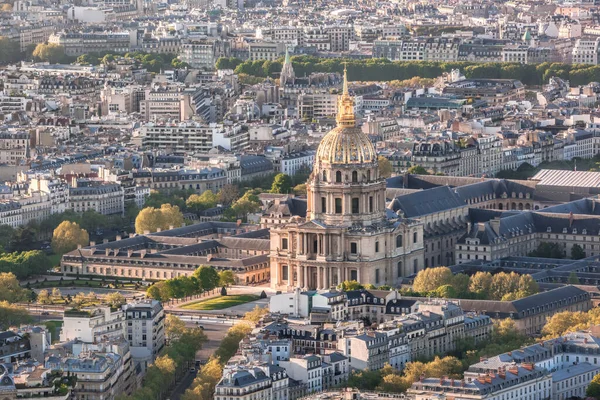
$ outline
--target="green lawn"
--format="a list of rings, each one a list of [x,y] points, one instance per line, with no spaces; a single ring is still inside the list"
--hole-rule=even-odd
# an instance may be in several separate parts
[[[254,295],[233,295],[229,296],[221,296],[205,300],[202,300],[184,305],[180,308],[186,309],[193,310],[219,310],[228,308],[253,301],[257,300],[261,297]]]

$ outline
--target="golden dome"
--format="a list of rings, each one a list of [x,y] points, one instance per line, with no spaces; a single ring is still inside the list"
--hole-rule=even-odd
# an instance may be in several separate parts
[[[331,164],[356,164],[371,163],[377,161],[377,155],[374,147],[367,135],[363,133],[361,129],[356,126],[354,111],[354,99],[349,95],[347,81],[347,72],[345,67],[344,72],[344,78],[343,93],[338,100],[337,127],[327,133],[321,141],[318,148],[316,156],[317,162],[323,162]]]

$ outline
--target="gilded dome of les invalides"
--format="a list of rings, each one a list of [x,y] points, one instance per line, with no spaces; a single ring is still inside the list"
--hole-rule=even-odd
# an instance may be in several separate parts
[[[316,165],[321,163],[330,164],[359,164],[372,163],[377,161],[377,155],[374,147],[369,139],[356,124],[354,112],[354,99],[348,94],[347,73],[345,68],[344,73],[344,79],[343,92],[338,102],[337,127],[327,133],[321,141],[316,154]]]

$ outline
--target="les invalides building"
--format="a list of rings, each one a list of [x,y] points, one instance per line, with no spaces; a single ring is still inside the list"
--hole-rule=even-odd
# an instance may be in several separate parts
[[[345,71],[343,93],[338,100],[337,126],[324,136],[317,150],[314,167],[307,184],[306,216],[301,216],[302,205],[298,199],[290,199],[271,206],[263,216],[263,224],[270,227],[270,274],[272,287],[284,291],[294,288],[323,289],[333,287],[345,280],[355,280],[363,284],[370,283],[376,285],[398,285],[402,277],[418,272],[423,268],[423,226],[419,221],[402,218],[386,208],[386,180],[380,176],[376,151],[369,139],[356,124],[353,97],[349,95]]]

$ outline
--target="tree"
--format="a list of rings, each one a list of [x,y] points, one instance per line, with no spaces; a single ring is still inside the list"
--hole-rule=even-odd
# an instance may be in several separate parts
[[[53,44],[49,44],[39,43],[33,52],[33,56],[39,61],[45,61],[53,64],[62,62],[65,58],[65,52],[64,47],[59,45]]]
[[[0,225],[0,251],[10,251],[10,243],[15,233],[15,229],[8,225],[2,224],[4,225]]]
[[[8,3],[4,3],[0,8],[0,11],[7,12],[9,12],[13,10],[13,9],[12,5]]]
[[[227,287],[236,283],[235,274],[230,270],[223,270],[218,273],[219,277],[219,286]]]
[[[451,287],[452,286],[456,292],[456,295],[459,299],[468,296],[469,294],[470,279],[468,275],[460,273],[453,276]]]
[[[28,226],[20,227],[16,229],[12,238],[9,243],[9,248],[14,252],[22,251],[26,251],[30,249],[32,243],[36,242],[36,232]]]
[[[23,302],[29,300],[29,291],[21,287],[16,277],[13,273],[0,273],[0,301],[7,301],[11,303]]]
[[[275,193],[286,194],[292,192],[292,180],[290,176],[286,174],[280,173],[276,175],[271,187],[270,193]]]
[[[220,345],[218,349],[216,350],[214,355],[220,359],[225,361],[230,359],[238,350],[240,341],[252,330],[252,326],[247,323],[238,323],[230,328],[227,332]]]
[[[209,291],[214,289],[219,286],[220,280],[219,274],[217,272],[213,267],[207,266],[200,266],[193,274],[196,278],[201,288],[205,291]]]
[[[580,283],[580,281],[576,272],[575,271],[571,271],[568,278],[568,283],[574,285],[579,285]]]
[[[68,221],[64,221],[54,230],[51,245],[55,253],[62,254],[72,251],[78,248],[78,246],[87,246],[89,243],[89,235],[87,231],[83,229],[76,223]]]
[[[557,313],[548,319],[546,324],[542,330],[542,334],[546,335],[549,337],[556,337],[561,336],[568,332],[572,332],[583,329],[588,329],[590,322],[590,317],[589,313],[565,311],[563,312]]]
[[[359,290],[363,288],[363,286],[359,283],[357,281],[353,280],[354,281],[344,281],[339,284],[338,287],[340,290],[345,292],[350,291]]]
[[[582,259],[586,257],[586,254],[582,247],[578,244],[573,244],[572,248],[571,249],[571,257],[572,259],[577,260]]]
[[[557,243],[549,242],[542,242],[538,245],[537,249],[530,253],[529,252],[529,256],[534,257],[551,258],[562,259],[565,255],[561,245]]]
[[[127,303],[126,299],[125,298],[121,293],[117,292],[111,292],[113,293],[109,293],[104,296],[104,302],[111,306],[109,307],[115,308],[119,308],[123,305]]]
[[[185,324],[181,319],[171,314],[167,314],[164,325],[166,338],[169,343],[174,340],[180,339],[186,329]]]
[[[259,322],[261,318],[269,312],[267,308],[262,308],[257,305],[252,311],[247,312],[244,316],[244,320],[251,322],[255,324]]]
[[[594,376],[594,377],[588,386],[586,390],[586,396],[595,398],[596,399],[600,399],[600,374],[599,374]]]
[[[533,279],[531,275],[523,275],[519,278],[518,289],[518,298],[522,298],[525,297],[530,296],[539,292],[539,286],[537,282]]]
[[[492,275],[488,272],[477,271],[470,279],[469,288],[468,290],[475,294],[480,298],[489,298],[492,282]]]
[[[52,290],[52,294],[51,296],[52,300],[58,300],[62,299],[62,294],[59,288],[58,287],[54,287]]]
[[[457,291],[452,285],[448,284],[438,287],[435,291],[437,296],[441,298],[456,298],[457,296]]]
[[[5,301],[0,301],[0,329],[5,330],[12,326],[20,326],[21,324],[30,323],[31,318],[26,309],[23,308],[9,302]]]
[[[220,295],[223,296],[227,296],[227,290],[225,286],[224,285],[221,289]]]
[[[4,65],[8,64],[12,64],[20,61],[21,59],[20,43],[18,41],[12,40],[2,36],[0,36],[0,64]]]
[[[517,273],[513,272],[509,273],[500,272],[492,277],[492,281],[490,289],[490,298],[496,300],[501,300],[503,296],[509,293],[518,291],[520,277]]]
[[[385,157],[381,155],[379,157],[378,155],[379,172],[380,176],[384,178],[388,178],[391,177],[393,171],[391,162]]]
[[[427,292],[434,291],[441,286],[447,285],[451,285],[453,280],[453,275],[449,268],[445,267],[437,267],[435,268],[429,268],[419,271],[413,282],[413,290],[420,292]]]
[[[429,171],[427,170],[422,166],[418,165],[414,165],[414,166],[409,167],[407,172],[410,174],[421,175],[430,175]]]
[[[190,195],[186,201],[186,205],[189,210],[198,213],[204,210],[215,207],[218,201],[218,195],[209,190],[207,190],[200,195],[194,194]]]
[[[44,289],[38,293],[37,302],[41,304],[50,304],[51,302],[48,290]]]
[[[239,198],[239,191],[236,185],[227,184],[221,188],[221,189],[218,193],[218,199],[220,203],[226,206],[229,206]]]
[[[141,210],[135,220],[135,229],[138,234],[142,234],[147,231],[152,233],[161,230],[166,230],[172,227],[180,227],[183,223],[183,215],[178,206],[171,206],[171,204],[162,204],[160,208],[148,207]]]
[[[212,400],[214,397],[215,386],[218,383],[222,376],[223,368],[218,358],[211,357],[205,365],[200,370],[193,382],[191,388],[186,391],[182,398],[184,400]]]
[[[295,186],[294,185],[293,191],[295,195],[299,196],[306,195],[307,193],[307,191],[306,184],[302,183]]]

